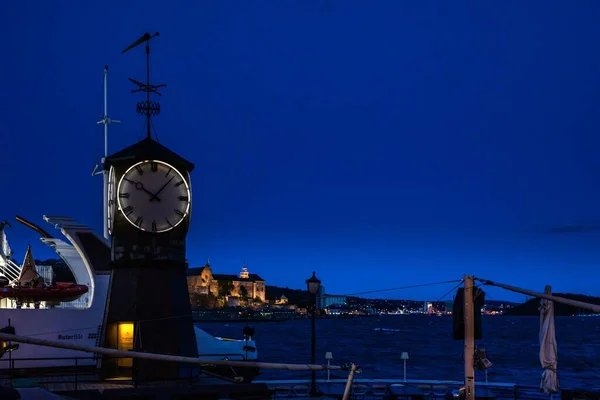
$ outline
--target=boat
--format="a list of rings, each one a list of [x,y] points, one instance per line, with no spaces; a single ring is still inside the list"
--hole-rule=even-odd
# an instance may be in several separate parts
[[[37,225],[17,215],[16,220],[37,232],[42,243],[52,248],[73,276],[73,282],[51,282],[52,266],[35,264],[29,248],[23,267],[17,265],[12,259],[13,253],[8,243],[5,227],[11,227],[7,221],[0,222],[0,293],[0,330],[14,332],[19,335],[86,346],[98,347],[103,344],[102,334],[111,276],[109,265],[111,256],[105,217],[104,236],[100,236],[89,227],[69,217],[61,216],[43,216],[43,220],[59,231],[63,238],[53,236]],[[95,370],[100,367],[101,360],[87,352],[28,344],[20,344],[19,348],[0,356],[0,373],[36,373],[47,370],[57,373],[83,367]],[[222,377],[251,382],[260,372],[255,368],[213,368],[209,361],[218,360],[255,361],[258,356],[253,330],[249,327],[244,328],[241,339],[215,337],[194,325],[199,360],[207,360],[206,369]],[[107,127],[112,121],[107,115],[107,66],[104,70],[104,115],[98,123],[104,124],[105,142],[105,158],[107,153]],[[105,176],[103,190],[107,190],[108,181]],[[105,194],[104,210],[108,207]],[[0,342],[3,347],[11,345]]]
[[[57,282],[52,286],[35,287],[21,286],[6,286],[1,288],[0,293],[0,298],[14,299],[19,303],[28,302],[39,303],[42,301],[50,302],[67,301],[75,301],[88,291],[87,286],[64,282]]]
[[[11,283],[7,278],[0,280],[0,298],[10,299],[16,302],[18,308],[27,303],[33,303],[35,307],[39,307],[42,301],[50,303],[54,303],[62,301],[75,301],[89,291],[87,285],[80,285],[70,282],[54,282],[49,285],[47,285],[37,271],[31,250],[31,246],[28,246],[24,262],[18,279]]]

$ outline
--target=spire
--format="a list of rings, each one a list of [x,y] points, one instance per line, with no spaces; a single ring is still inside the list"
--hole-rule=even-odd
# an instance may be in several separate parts
[[[152,34],[146,33],[122,51],[124,53],[141,44],[141,43],[146,42],[146,83],[143,83],[131,78],[128,79],[139,88],[132,90],[133,93],[138,92],[146,92],[146,100],[142,101],[137,104],[137,112],[140,114],[145,115],[147,128],[147,138],[150,139],[152,127],[151,122],[151,117],[160,114],[160,107],[159,103],[151,100],[151,94],[154,93],[161,96],[157,89],[166,87],[166,84],[154,85],[150,84],[150,48],[149,43],[152,38],[159,36],[159,32]]]
[[[243,266],[239,276],[242,279],[248,279],[249,277],[248,268],[247,270],[245,259],[243,265]]]
[[[19,277],[18,280],[20,286],[30,281],[35,278],[39,277],[32,254],[30,244],[28,246]]]
[[[210,261],[209,257],[207,257],[206,266],[210,266]]]

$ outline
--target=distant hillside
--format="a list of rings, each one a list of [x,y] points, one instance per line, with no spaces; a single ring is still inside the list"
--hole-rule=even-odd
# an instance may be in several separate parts
[[[512,308],[506,310],[505,315],[516,316],[539,316],[540,299],[536,298],[533,298],[524,303],[516,305]],[[559,303],[554,302],[555,316],[570,316],[580,314],[589,314],[591,311],[581,309]],[[554,296],[562,297],[567,299],[580,301],[597,305],[600,305],[600,297],[586,296],[587,295],[564,293],[553,293]]]
[[[488,300],[486,299],[485,303],[487,304],[485,305],[500,306],[502,305],[507,306],[507,305],[513,307],[522,303],[508,301],[498,300]]]
[[[309,304],[312,299],[309,293],[305,290],[285,288],[274,286],[266,285],[265,293],[266,299],[270,300],[274,300],[279,298],[283,295],[288,298],[289,304]]]

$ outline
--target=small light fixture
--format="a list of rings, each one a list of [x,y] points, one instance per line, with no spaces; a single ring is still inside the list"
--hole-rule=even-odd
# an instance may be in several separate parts
[[[333,359],[332,352],[326,352],[325,355],[325,359],[327,360],[331,360]]]

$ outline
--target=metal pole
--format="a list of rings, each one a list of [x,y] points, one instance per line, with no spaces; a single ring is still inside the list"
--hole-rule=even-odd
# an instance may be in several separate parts
[[[350,395],[354,376],[356,369],[356,365],[352,364],[344,392],[342,400],[348,400]]]
[[[108,115],[108,66],[104,66],[104,113],[101,119],[96,124],[104,124],[104,156],[101,161],[103,165],[108,154],[108,125],[112,123],[121,123],[117,120],[111,120]],[[109,240],[108,223],[108,171],[103,169],[102,173],[103,177],[103,215],[104,219],[103,224],[103,231],[105,239]],[[95,175],[96,168],[94,172]]]
[[[464,349],[464,369],[465,391],[465,400],[475,400],[474,362],[474,352],[475,348],[474,337],[474,312],[473,289],[474,288],[473,277],[469,276],[464,276],[464,326],[465,330]]]
[[[325,365],[301,364],[274,363],[247,361],[211,360],[203,360],[192,357],[139,352],[137,351],[128,351],[99,347],[87,346],[64,342],[57,342],[38,338],[0,333],[0,341],[13,341],[19,343],[25,343],[35,345],[68,349],[91,353],[100,354],[116,357],[134,358],[161,361],[208,365],[239,367],[255,367],[263,369],[274,369],[294,371],[309,370],[325,370],[329,368],[333,370],[343,370],[341,366],[333,365],[329,367]]]
[[[313,298],[312,326],[311,335],[311,364],[316,364],[316,307],[317,303],[316,298],[316,294]],[[312,397],[317,397],[316,382],[316,371],[311,369],[311,387],[310,392]]]
[[[150,90],[147,90],[147,107],[146,111],[147,125],[147,138],[150,139],[151,137],[151,119],[150,96]],[[146,43],[146,55],[147,77],[147,85],[150,86],[150,55],[149,38]]]
[[[104,122],[104,157],[102,163],[104,164],[105,160],[108,155],[108,126],[107,91],[107,86],[108,66],[105,66],[104,71],[104,114],[103,118]],[[103,170],[103,212],[104,238],[109,240],[108,221],[108,171]]]
[[[537,292],[512,286],[494,282],[478,278],[473,279],[480,281],[485,284],[503,288],[507,290],[515,292],[538,298],[546,299],[554,302],[568,305],[579,308],[590,310],[596,313],[600,313],[600,305],[592,304],[574,300],[567,299],[549,294]]]
[[[108,66],[105,66],[104,71],[104,118],[108,120],[108,103],[107,99],[108,71]],[[107,157],[108,153],[108,125],[106,122],[104,125],[104,157]]]
[[[407,361],[406,359],[402,361],[404,361],[404,380],[406,383],[407,379],[406,374],[407,365]]]

